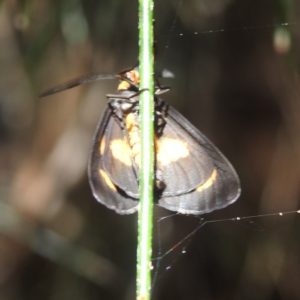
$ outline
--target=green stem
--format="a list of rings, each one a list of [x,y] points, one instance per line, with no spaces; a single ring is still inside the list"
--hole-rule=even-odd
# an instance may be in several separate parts
[[[140,118],[141,146],[140,188],[140,208],[138,218],[138,238],[137,261],[137,300],[150,300],[151,278],[151,262],[152,240],[153,195],[154,161],[154,125],[153,121],[154,107],[154,81],[153,76],[154,72],[153,61],[153,25],[152,21],[153,17],[153,0],[139,0],[139,43],[140,83],[140,90],[143,90],[140,95]]]

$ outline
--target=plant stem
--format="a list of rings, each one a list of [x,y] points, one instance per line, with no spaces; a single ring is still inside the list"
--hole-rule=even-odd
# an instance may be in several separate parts
[[[140,187],[140,206],[138,218],[138,238],[137,261],[137,300],[150,300],[151,278],[151,263],[152,241],[153,196],[154,160],[154,125],[153,121],[154,107],[154,81],[153,76],[154,72],[153,61],[153,25],[152,21],[153,11],[153,0],[139,0],[139,48],[140,78],[140,90],[143,90],[140,95],[140,125],[141,147]]]

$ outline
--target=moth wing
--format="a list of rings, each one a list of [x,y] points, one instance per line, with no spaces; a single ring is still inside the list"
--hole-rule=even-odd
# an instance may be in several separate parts
[[[127,141],[118,122],[116,121],[110,108],[107,108],[97,128],[93,141],[92,148],[89,160],[89,181],[95,198],[101,203],[121,214],[127,214],[134,213],[138,208],[138,184],[135,172],[133,167],[127,164],[131,159],[131,155],[129,151],[126,147]]]
[[[161,172],[165,187],[163,191],[163,196],[174,196],[189,192],[193,190],[208,179],[214,168],[214,162],[204,147],[200,144],[198,139],[188,130],[184,126],[185,124],[176,118],[173,118],[172,109],[170,106],[170,109],[163,132],[162,136],[156,139],[156,163],[157,167]]]
[[[162,170],[163,177],[166,187],[162,194],[161,198],[157,203],[164,208],[186,214],[201,214],[210,212],[216,209],[222,208],[234,202],[240,196],[240,184],[239,179],[234,169],[228,160],[224,156],[208,139],[174,108],[169,107],[167,120],[162,137],[174,138],[186,142],[188,149],[188,155],[182,159],[180,158],[173,163],[164,165],[158,164]]]

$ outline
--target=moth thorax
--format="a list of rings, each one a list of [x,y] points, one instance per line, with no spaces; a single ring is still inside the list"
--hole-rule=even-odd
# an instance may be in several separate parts
[[[121,105],[121,107],[122,111],[126,113],[127,112],[131,110],[134,104],[132,103],[127,102],[123,102]]]
[[[140,168],[141,162],[141,154],[140,133],[140,129],[138,121],[138,115],[134,113],[129,113],[125,118],[125,123],[128,134],[129,142],[134,160],[135,163],[138,168]],[[161,193],[164,188],[165,188],[165,183],[163,179],[163,175],[159,167],[156,163],[155,166],[155,191]],[[157,138],[155,138],[155,150],[157,150]]]

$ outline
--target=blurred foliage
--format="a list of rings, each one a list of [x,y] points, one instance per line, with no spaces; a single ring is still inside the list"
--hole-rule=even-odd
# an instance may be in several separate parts
[[[94,0],[0,0],[0,207],[0,300],[65,299],[135,299],[136,216],[120,216],[100,205],[92,197],[86,176],[87,160],[93,132],[106,104],[105,94],[114,92],[117,83],[113,80],[93,83],[40,100],[36,96],[45,89],[78,76],[93,73],[116,73],[135,64],[137,60],[137,1],[113,0],[100,1]],[[155,8],[155,28],[158,51],[157,70],[167,69],[175,73],[175,79],[163,79],[163,84],[172,87],[171,91],[163,96],[165,100],[175,106],[215,143],[234,165],[241,178],[243,192],[241,198],[228,208],[203,217],[208,220],[295,210],[299,208],[300,182],[300,159],[299,38],[298,20],[300,11],[299,1],[261,0],[170,0],[157,2]],[[210,223],[200,228],[179,250],[185,249],[185,255],[173,251],[163,259],[153,292],[153,299],[299,299],[300,261],[300,222],[297,213],[286,216],[256,218],[251,221]],[[154,242],[157,248],[160,241],[165,252],[196,227],[198,218],[177,216],[161,223],[160,236]],[[157,208],[155,212],[156,221],[167,212]]]

